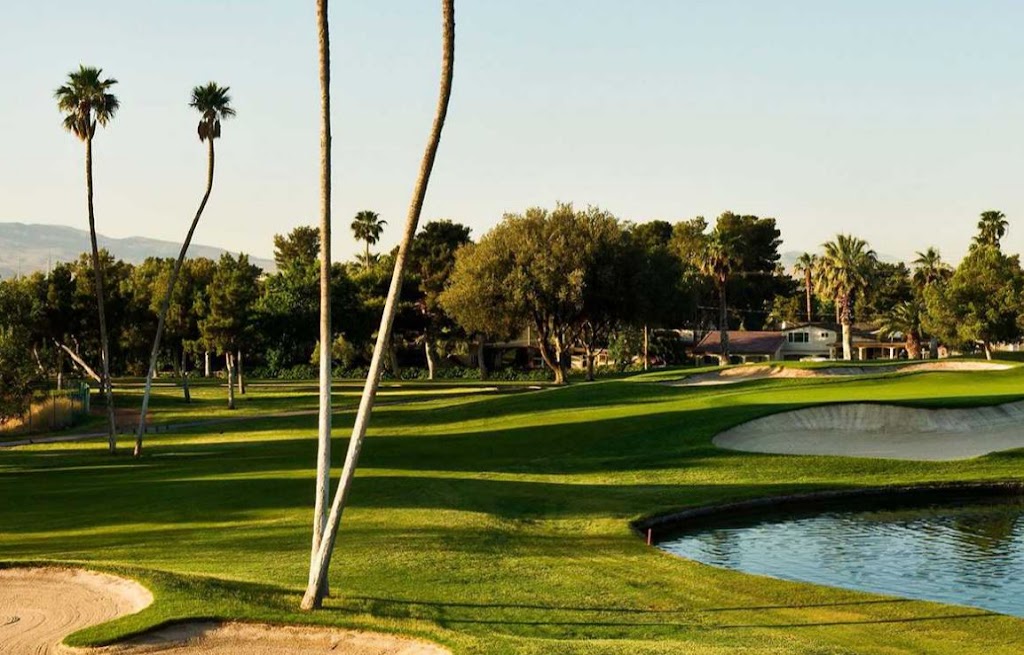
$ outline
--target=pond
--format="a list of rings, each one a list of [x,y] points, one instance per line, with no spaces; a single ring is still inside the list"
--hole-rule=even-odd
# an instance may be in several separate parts
[[[929,501],[866,501],[848,500],[813,513],[773,510],[755,515],[715,516],[682,532],[659,534],[656,546],[670,553],[707,564],[755,574],[903,597],[971,606],[1024,618],[1024,496],[947,496]]]

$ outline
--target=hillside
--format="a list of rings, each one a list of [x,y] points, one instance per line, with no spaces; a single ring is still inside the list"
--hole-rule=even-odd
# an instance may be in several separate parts
[[[7,278],[15,275],[47,270],[48,265],[61,261],[74,261],[80,254],[89,250],[89,235],[87,231],[66,226],[0,222],[0,277]],[[180,248],[180,243],[142,237],[112,238],[99,234],[98,238],[99,246],[108,250],[117,258],[136,264],[151,256],[162,257],[176,257]],[[189,252],[189,257],[206,257],[217,260],[226,249],[192,243]],[[250,256],[250,261],[268,271],[274,270],[274,261]]]

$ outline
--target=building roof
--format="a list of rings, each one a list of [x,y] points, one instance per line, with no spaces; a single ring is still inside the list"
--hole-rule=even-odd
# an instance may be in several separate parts
[[[787,338],[786,334],[778,331],[733,331],[728,331],[730,354],[745,355],[773,355],[779,350]],[[719,331],[714,331],[706,335],[694,349],[695,354],[720,354],[722,351]]]

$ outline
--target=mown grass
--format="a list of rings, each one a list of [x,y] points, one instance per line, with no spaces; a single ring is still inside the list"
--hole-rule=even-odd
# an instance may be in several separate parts
[[[682,388],[659,384],[661,373],[529,392],[506,390],[467,394],[475,386],[410,383],[388,389],[400,403],[381,405],[375,415],[332,567],[333,596],[324,612],[305,614],[296,610],[306,576],[313,486],[315,415],[259,419],[258,414],[315,408],[315,387],[306,382],[252,387],[237,411],[254,419],[149,436],[145,458],[107,457],[101,443],[62,444],[0,451],[0,560],[7,562],[63,562],[110,570],[139,579],[155,592],[155,605],[137,615],[83,631],[69,639],[74,645],[102,644],[165,622],[198,617],[332,624],[400,632],[433,639],[460,653],[911,653],[1020,652],[1022,621],[974,610],[754,577],[674,558],[644,545],[627,527],[634,518],[689,506],[796,491],[924,481],[1018,478],[1024,453],[1016,451],[963,462],[931,463],[746,454],[715,449],[710,438],[723,428],[767,413],[823,402],[873,401],[932,406],[990,404],[1024,397],[1024,367],[1006,371],[935,373],[863,378],[754,381],[728,387]],[[160,387],[154,405],[157,421],[177,422],[221,415],[222,388],[198,386],[193,406],[182,405],[177,389]],[[339,384],[334,460],[340,464],[358,385]]]

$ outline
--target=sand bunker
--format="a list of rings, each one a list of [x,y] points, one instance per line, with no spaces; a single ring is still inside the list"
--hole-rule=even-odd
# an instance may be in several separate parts
[[[166,627],[114,646],[100,649],[69,649],[59,644],[71,632],[141,610],[154,600],[148,590],[134,582],[104,574],[61,568],[0,569],[0,655],[42,655],[69,653],[133,655],[137,653],[170,653],[182,655],[448,655],[448,651],[430,643],[378,633],[336,629],[267,626],[255,624],[196,622]]]
[[[865,366],[849,365],[840,365],[817,368],[801,368],[761,364],[736,366],[692,375],[680,380],[667,383],[672,386],[708,386],[733,384],[752,380],[827,377],[838,377],[860,375],[876,375],[898,373],[1005,370],[1012,367],[1008,364],[993,362],[967,361],[946,361],[907,362],[898,364]]]
[[[946,461],[967,459],[1005,450],[1024,448],[1024,400],[992,407],[957,409],[922,409],[862,403],[819,406],[782,413],[754,420],[721,433],[712,440],[718,447],[748,452],[809,455],[833,455],[923,461]]]

